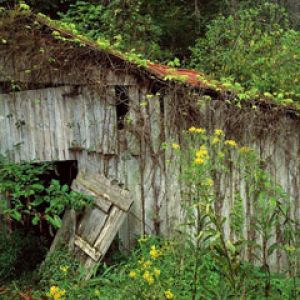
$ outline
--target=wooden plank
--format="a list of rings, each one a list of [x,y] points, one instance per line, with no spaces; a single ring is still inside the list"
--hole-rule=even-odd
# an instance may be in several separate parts
[[[75,235],[75,239],[74,244],[84,252],[96,262],[98,262],[100,259],[102,255],[100,251],[99,251],[93,247],[87,242],[79,236],[77,235]]]
[[[126,215],[126,213],[118,208],[114,206],[111,210],[109,214],[109,216],[105,225],[101,233],[95,243],[94,248],[98,249],[103,255],[107,252],[108,249],[115,237],[117,233],[125,219]]]
[[[81,220],[77,229],[76,233],[83,238],[90,244],[93,245],[100,234],[102,230],[107,218],[107,214],[106,214],[101,210],[96,207],[88,207],[84,215],[82,220]]]
[[[83,186],[87,189],[109,201],[124,211],[128,211],[133,201],[128,192],[117,187],[111,185],[109,180],[103,176],[96,174],[84,174],[82,173],[77,176],[76,182]]]
[[[112,204],[111,202],[110,202],[106,199],[105,198],[98,195],[94,192],[88,189],[75,180],[72,185],[72,190],[75,190],[80,192],[94,197],[93,205],[97,206],[97,207],[103,211],[103,212],[108,213],[109,210]]]

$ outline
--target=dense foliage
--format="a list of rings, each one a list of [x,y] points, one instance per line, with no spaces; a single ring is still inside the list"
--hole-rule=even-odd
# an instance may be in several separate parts
[[[221,16],[212,21],[208,27],[205,37],[198,39],[196,45],[193,49],[192,64],[196,67],[219,78],[228,77],[241,83],[245,88],[249,89],[253,88],[262,93],[268,93],[267,96],[276,98],[280,100],[287,98],[300,100],[300,84],[299,80],[300,68],[300,35],[297,31],[290,29],[286,12],[278,6],[268,3],[266,3],[261,6],[256,7],[239,11],[236,15],[227,17]]]
[[[35,164],[24,162],[17,164],[13,163],[3,156],[0,161],[0,193],[6,196],[7,201],[1,200],[1,209],[3,213],[8,219],[27,224],[30,222],[34,225],[42,226],[45,221],[56,229],[61,226],[61,218],[62,214],[66,208],[72,208],[79,210],[92,201],[92,198],[75,191],[70,191],[69,185],[61,185],[58,180],[42,181],[42,177],[48,174],[53,167],[48,164]]]
[[[162,62],[174,61],[174,58],[179,57],[182,65],[203,71],[230,85],[238,81],[243,89],[238,91],[241,95],[242,100],[264,94],[268,98],[283,104],[292,104],[300,98],[300,86],[298,76],[300,69],[300,42],[299,33],[292,24],[288,13],[283,7],[273,2],[257,1],[253,3],[242,1],[238,4],[225,2],[204,3],[196,1],[195,5],[188,4],[181,1],[173,1],[171,6],[168,1],[138,1],[132,4],[119,0],[107,3],[78,1],[70,6],[68,11],[60,15],[63,21],[69,23],[74,23],[77,30],[94,39],[107,39],[112,46],[122,51],[137,53],[141,56]]]

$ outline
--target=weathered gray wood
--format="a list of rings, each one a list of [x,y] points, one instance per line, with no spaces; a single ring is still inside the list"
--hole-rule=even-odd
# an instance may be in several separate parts
[[[116,187],[111,184],[109,180],[100,175],[93,173],[80,173],[72,186],[72,189],[94,196],[95,200],[93,204],[85,210],[83,217],[81,218],[76,229],[76,234],[74,242],[75,246],[75,253],[87,270],[87,277],[91,276],[91,271],[105,254],[113,241],[126,217],[128,211],[133,200],[128,197],[128,192]]]
[[[102,254],[105,254],[110,246],[118,231],[124,220],[126,216],[126,213],[118,208],[114,206],[111,210],[108,217],[107,221],[103,230],[96,241],[94,247],[99,250]]]
[[[99,196],[110,202],[121,209],[121,210],[128,211],[133,201],[128,192],[110,184],[109,180],[103,176],[95,174],[82,173],[77,176],[76,182],[77,182],[86,189],[87,189]]]
[[[100,259],[102,255],[98,250],[94,248],[87,242],[80,237],[81,236],[75,235],[75,242],[74,242],[77,247],[90,257],[96,262],[98,262]]]
[[[47,255],[51,255],[54,251],[63,247],[66,247],[69,251],[73,251],[74,249],[75,234],[76,226],[76,215],[74,210],[70,209],[65,211],[63,219],[61,228],[58,231],[52,243]]]
[[[80,236],[84,237],[85,241],[90,244],[93,245],[100,234],[103,227],[106,222],[107,216],[104,212],[97,207],[89,207],[85,213],[83,219],[81,220],[77,229],[77,235]]]

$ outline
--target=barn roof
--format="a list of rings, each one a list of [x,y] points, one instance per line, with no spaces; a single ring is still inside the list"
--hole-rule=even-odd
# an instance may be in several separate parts
[[[31,25],[40,25],[39,29],[49,35],[50,40],[54,38],[63,40],[66,38],[69,43],[77,44],[77,50],[83,46],[99,53],[104,53],[109,56],[111,60],[121,61],[131,68],[131,70],[142,71],[153,79],[157,79],[164,82],[169,81],[176,81],[191,87],[205,89],[212,91],[216,88],[214,80],[214,87],[211,87],[209,77],[194,70],[180,69],[140,59],[137,55],[133,55],[120,52],[109,45],[102,45],[84,36],[73,32],[71,26],[69,29],[65,24],[58,21],[55,21],[41,14],[34,14],[29,11],[12,10],[4,12],[11,20],[6,24],[0,21],[0,38],[5,41],[5,45],[0,43],[0,47],[5,47],[7,39],[3,34],[3,26],[5,31],[13,31],[14,26],[19,33],[23,27],[25,28]],[[217,88],[223,88],[220,83]],[[61,51],[64,51],[63,46]]]
[[[31,31],[31,25],[33,25],[43,32],[43,38],[48,37],[48,39],[56,39],[63,43],[61,48],[63,53],[64,49],[63,46],[67,44],[71,44],[75,45],[73,51],[80,51],[84,47],[87,51],[92,51],[94,56],[103,55],[111,62],[115,62],[121,66],[126,66],[130,72],[141,75],[141,74],[153,80],[157,80],[164,84],[167,82],[176,82],[187,87],[199,89],[205,94],[212,95],[216,98],[226,100],[228,96],[232,99],[233,92],[229,90],[221,83],[211,79],[207,76],[194,70],[186,69],[179,69],[141,59],[137,56],[120,52],[109,45],[102,45],[86,37],[76,33],[62,23],[51,19],[41,14],[34,14],[29,11],[12,10],[1,12],[10,20],[6,24],[1,17],[0,26],[0,41],[2,40],[2,45],[0,44],[0,50],[7,45],[7,35],[3,36],[6,31],[19,31],[23,27],[27,30]],[[267,99],[262,97],[262,99],[251,101],[261,106],[266,107],[278,108],[287,110],[293,114],[298,114],[299,109],[294,108],[296,107],[278,105]],[[7,33],[10,39],[12,33]],[[57,53],[59,57],[62,53]],[[18,39],[15,43],[19,43]]]

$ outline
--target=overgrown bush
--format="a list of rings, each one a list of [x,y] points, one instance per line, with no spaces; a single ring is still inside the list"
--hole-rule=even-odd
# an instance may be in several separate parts
[[[287,16],[285,10],[277,5],[267,2],[259,6],[238,11],[235,15],[231,15],[227,17],[220,16],[215,19],[208,25],[208,29],[204,38],[198,39],[194,48],[192,48],[192,66],[211,74],[220,79],[224,77],[233,81],[238,81],[247,89],[257,89],[258,92],[265,93],[269,97],[273,97],[279,100],[288,99],[300,100],[300,84],[299,80],[300,66],[300,35],[297,31],[290,29]]]
[[[56,229],[61,226],[61,216],[66,208],[73,208],[76,210],[81,210],[92,201],[92,197],[85,195],[76,191],[70,191],[69,185],[61,185],[58,180],[50,180],[43,182],[42,177],[47,175],[53,169],[52,165],[46,163],[42,164],[36,164],[28,162],[22,162],[18,164],[14,163],[3,157],[0,157],[0,193],[5,196],[1,198],[2,213],[10,219],[26,225],[30,224],[42,226],[45,221]]]
[[[228,279],[226,261],[217,261],[218,250],[214,248],[200,249],[193,243],[185,237],[181,236],[175,240],[169,240],[152,236],[143,236],[139,238],[137,248],[131,252],[131,256],[114,266],[100,265],[100,272],[91,279],[85,281],[85,274],[83,269],[78,268],[78,264],[70,254],[61,250],[54,253],[46,262],[41,275],[42,282],[39,286],[40,290],[35,287],[34,295],[38,297],[46,296],[52,300],[72,299],[81,300],[94,300],[99,299],[108,300],[112,299],[121,300],[125,299],[136,300],[154,300],[177,299],[181,300],[202,299],[267,299],[265,295],[265,271],[244,261],[238,268],[237,278],[245,283],[242,288],[234,292]],[[300,282],[298,278],[294,279],[283,274],[277,274],[271,273],[270,278],[271,285],[268,299],[297,299],[300,294],[299,288],[294,294],[290,294]]]

